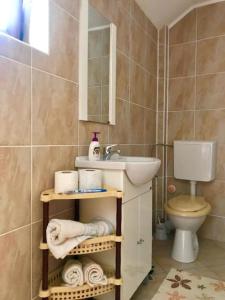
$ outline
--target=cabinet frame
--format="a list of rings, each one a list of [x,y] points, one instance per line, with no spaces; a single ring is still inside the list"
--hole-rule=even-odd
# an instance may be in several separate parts
[[[42,192],[40,200],[43,204],[43,213],[42,242],[40,245],[40,249],[42,250],[42,278],[41,289],[39,295],[43,300],[48,300],[51,294],[51,290],[49,293],[48,274],[49,276],[49,250],[47,244],[47,240],[46,231],[49,221],[49,205],[51,201],[58,200],[74,200],[74,217],[75,221],[79,221],[80,217],[80,201],[83,200],[114,197],[116,200],[116,234],[114,237],[116,251],[115,260],[115,278],[112,283],[115,287],[115,300],[121,300],[121,286],[122,282],[121,275],[121,254],[122,228],[121,224],[122,220],[122,202],[123,192],[114,189],[108,188],[106,192],[96,193],[86,193],[64,194],[55,194],[53,189]]]

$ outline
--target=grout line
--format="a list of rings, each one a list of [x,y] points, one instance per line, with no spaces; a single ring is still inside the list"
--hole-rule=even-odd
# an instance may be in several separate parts
[[[80,23],[79,19],[74,16],[71,14],[65,9],[53,0],[51,0],[49,1],[53,3],[53,5],[55,5],[57,7],[69,16],[73,18],[73,19],[79,23]]]
[[[31,65],[29,64],[24,63],[19,61],[15,59],[13,59],[11,58],[0,54],[0,58],[6,60],[7,60],[11,62],[13,62],[20,65],[24,66],[28,68],[31,68]]]
[[[141,29],[147,36],[148,34],[148,36],[155,45],[156,47],[158,43],[158,42],[154,40],[151,34],[144,28],[143,27],[135,18],[131,13],[130,17],[132,22],[133,21],[135,24],[136,25],[140,28],[138,29]],[[149,19],[149,18],[144,14],[147,19]],[[140,8],[142,11],[144,13],[142,9]],[[154,26],[153,23],[152,25]]]
[[[72,208],[67,209],[63,210],[56,214],[50,215],[49,218],[51,219],[61,215],[62,214],[63,214],[72,210],[74,209]],[[31,222],[30,226],[31,225],[34,225],[39,223],[42,222],[42,219],[38,219],[38,220]]]
[[[78,83],[75,81],[68,79],[56,74],[52,73],[49,72],[44,70],[37,67],[32,66],[32,70],[38,71],[44,73],[53,77],[55,77],[59,79],[63,80],[76,85],[78,86]]]
[[[157,73],[156,75],[151,72],[142,65],[136,61],[136,60],[132,58],[131,53],[129,57],[126,53],[125,53],[119,49],[117,47],[117,52],[118,52],[123,55],[128,59],[139,67],[151,76],[155,78],[156,80],[157,76]]]
[[[30,157],[30,177],[31,175],[30,182],[30,218],[31,222],[33,217],[32,211],[33,207],[32,199],[33,201],[33,146],[32,148],[33,140],[33,73],[32,69],[33,61],[33,50],[31,47],[31,67],[30,72],[31,76],[30,97],[30,115],[31,113],[30,120],[30,140],[31,144]],[[31,227],[31,243],[30,247],[31,255],[31,262],[30,266],[31,270],[31,290],[30,288],[31,294],[31,298],[32,300],[33,288],[32,284],[33,280],[33,272],[32,259],[33,251],[32,247],[33,241],[33,234],[32,225]]]
[[[195,33],[196,37],[195,46],[195,69],[194,86],[195,84],[194,89],[194,141],[196,137],[196,113],[197,97],[197,47],[198,49],[197,44],[197,11],[195,11]]]
[[[27,228],[31,226],[31,223],[18,227],[14,229],[1,234],[0,233],[0,238],[12,233],[13,233],[21,229],[23,229]]]

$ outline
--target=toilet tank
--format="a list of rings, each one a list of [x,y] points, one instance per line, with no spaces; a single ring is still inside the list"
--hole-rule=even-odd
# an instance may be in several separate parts
[[[203,181],[207,182],[215,179],[216,169],[216,141],[174,141],[174,174],[175,178],[180,179],[196,181]]]

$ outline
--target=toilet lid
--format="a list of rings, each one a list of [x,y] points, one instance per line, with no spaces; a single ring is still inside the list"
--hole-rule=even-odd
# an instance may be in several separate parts
[[[168,202],[168,206],[175,210],[185,212],[190,212],[199,211],[203,209],[207,206],[207,204],[204,199],[204,197],[196,196],[185,195],[182,195],[178,196],[169,200]]]

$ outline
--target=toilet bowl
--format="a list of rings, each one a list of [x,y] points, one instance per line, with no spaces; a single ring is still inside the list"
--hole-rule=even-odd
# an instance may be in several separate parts
[[[195,261],[198,255],[199,249],[197,234],[196,233],[205,220],[207,216],[211,210],[210,204],[205,201],[203,197],[188,195],[181,195],[176,197],[169,200],[167,204],[165,204],[165,210],[176,229],[175,237],[172,252],[172,257],[177,261],[185,263],[189,263]]]

